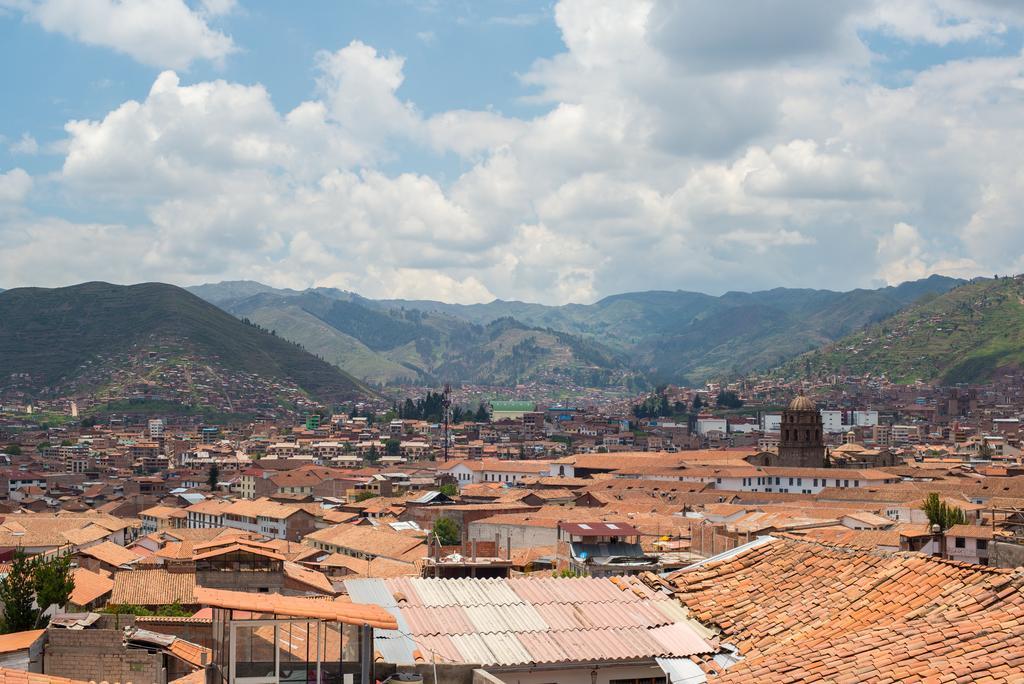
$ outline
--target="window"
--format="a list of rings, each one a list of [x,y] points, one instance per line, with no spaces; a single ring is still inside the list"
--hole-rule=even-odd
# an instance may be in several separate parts
[[[965,544],[965,537],[955,537],[955,547],[959,549],[964,549],[966,545]]]
[[[859,480],[855,480],[854,483],[854,487],[859,487]]]
[[[983,540],[979,539],[980,540],[976,540],[976,546],[977,550],[987,550],[987,540]]]
[[[790,481],[788,483],[791,487],[794,483],[794,478],[791,477],[787,479]]]
[[[814,478],[813,482],[813,486],[817,487],[818,485],[818,479],[816,478]]]
[[[777,477],[775,479],[775,485],[780,485],[781,483],[781,478]]]

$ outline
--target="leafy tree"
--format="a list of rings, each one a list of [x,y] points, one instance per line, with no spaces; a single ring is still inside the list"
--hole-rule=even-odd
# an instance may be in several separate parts
[[[372,444],[367,452],[366,459],[369,463],[374,464],[379,460],[380,455],[376,445]]]
[[[991,460],[993,454],[993,450],[991,446],[986,439],[984,439],[978,449],[978,458],[980,459]]]
[[[386,441],[385,446],[385,454],[389,456],[399,456],[401,449],[401,443],[399,439],[391,438]]]
[[[371,491],[363,491],[356,494],[354,498],[354,502],[360,502],[377,497],[378,495]]]
[[[704,405],[703,401],[699,393],[697,396],[696,394],[692,403],[692,413],[697,414],[703,409]]]
[[[580,573],[576,571],[569,568],[564,568],[560,570],[556,570],[552,572],[552,577],[561,578],[574,578],[581,577]]]
[[[452,497],[459,495],[459,489],[457,484],[451,483],[446,483],[439,488],[439,492],[447,496]]]
[[[489,413],[485,405],[482,402],[478,407],[474,417],[475,422],[487,422],[490,417]]]
[[[966,524],[966,516],[963,510],[958,507],[949,505],[941,499],[938,493],[933,492],[927,496],[922,506],[922,510],[926,513],[930,525],[938,525],[943,532],[958,524]]]
[[[16,444],[12,444],[7,446],[4,450],[8,455],[21,455],[22,451],[20,446]]]
[[[75,586],[70,554],[66,554],[48,560],[38,561],[34,564],[33,581],[36,597],[36,602],[40,609],[37,619],[37,628],[43,619],[43,613],[52,606],[64,607],[68,603]]]
[[[724,390],[720,391],[716,399],[716,405],[719,407],[731,409],[736,409],[741,408],[744,404],[743,400],[740,399],[736,392]]]
[[[49,441],[44,441],[39,443],[36,447],[37,451],[41,453],[44,450],[52,445]]]
[[[458,545],[461,541],[461,532],[457,523],[452,519],[445,517],[441,517],[434,524],[433,532],[439,542],[443,546],[449,546]]]
[[[3,617],[2,632],[7,633],[25,631],[35,628],[39,612],[34,606],[33,565],[29,558],[20,550],[15,553],[9,573],[0,582],[0,603],[3,609]]]
[[[211,490],[216,490],[219,480],[219,467],[216,463],[212,463],[209,469],[207,483]]]
[[[61,446],[67,447],[68,446],[73,446],[74,444],[75,443],[71,440],[69,439],[65,439],[61,441]]]

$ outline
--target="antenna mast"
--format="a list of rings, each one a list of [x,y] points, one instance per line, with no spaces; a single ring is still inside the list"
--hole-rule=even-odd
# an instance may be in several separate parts
[[[451,403],[451,396],[450,398],[451,388],[450,383],[446,383],[444,387],[442,398],[443,422],[443,436],[444,462],[447,463],[449,459],[450,431]]]

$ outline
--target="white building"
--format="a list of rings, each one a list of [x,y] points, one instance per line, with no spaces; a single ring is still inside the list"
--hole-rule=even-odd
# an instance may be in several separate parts
[[[727,419],[723,418],[698,418],[697,423],[697,433],[703,436],[707,435],[713,431],[719,432],[726,435],[728,431]]]
[[[870,427],[878,424],[878,411],[874,410],[862,410],[858,411],[853,411],[853,426]]]
[[[821,410],[820,412],[822,419],[823,428],[824,432],[833,434],[837,433],[841,433],[845,431],[843,423],[843,412],[836,410]]]
[[[761,421],[761,428],[763,432],[781,432],[781,421],[782,417],[781,414],[763,414]]]
[[[150,438],[155,440],[161,438],[164,434],[164,423],[162,419],[150,419],[148,422],[148,430]]]

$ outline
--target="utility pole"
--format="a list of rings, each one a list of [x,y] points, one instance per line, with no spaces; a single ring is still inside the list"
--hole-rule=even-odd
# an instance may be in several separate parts
[[[444,462],[447,463],[449,459],[450,432],[451,402],[451,387],[449,383],[445,383],[442,399],[443,421],[443,436]]]

